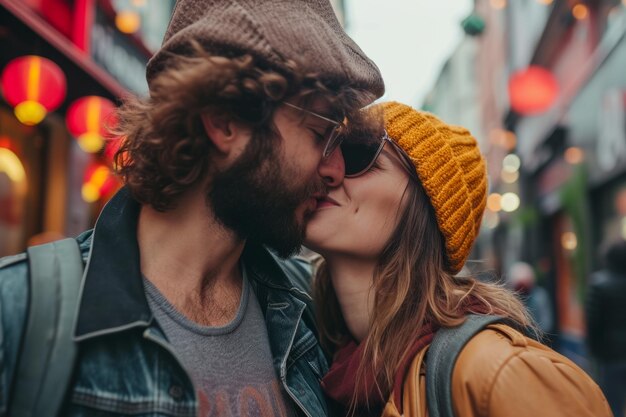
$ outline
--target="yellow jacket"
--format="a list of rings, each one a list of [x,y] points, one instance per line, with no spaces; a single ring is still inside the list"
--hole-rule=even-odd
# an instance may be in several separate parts
[[[452,399],[456,417],[611,417],[612,413],[601,391],[588,375],[570,360],[541,344],[502,324],[493,324],[471,339],[461,352],[454,368],[452,380]],[[403,417],[427,417],[424,356],[428,348],[424,348],[413,360],[403,387]],[[393,392],[383,412],[383,417],[401,417],[394,402]]]

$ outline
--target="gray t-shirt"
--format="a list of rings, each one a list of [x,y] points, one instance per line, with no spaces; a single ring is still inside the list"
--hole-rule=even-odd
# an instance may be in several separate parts
[[[173,307],[151,282],[144,278],[144,286],[148,302],[155,317],[196,386],[199,403],[199,417],[290,417],[295,415],[291,399],[281,386],[273,367],[266,326],[258,301],[251,291],[245,271],[242,266],[244,279],[240,304],[235,319],[225,326],[217,327],[202,326],[188,319]]]

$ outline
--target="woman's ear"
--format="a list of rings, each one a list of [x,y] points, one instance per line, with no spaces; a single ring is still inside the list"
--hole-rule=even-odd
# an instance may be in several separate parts
[[[242,130],[239,125],[229,118],[224,116],[217,116],[206,113],[201,115],[202,123],[206,134],[217,150],[221,153],[227,155],[231,153],[235,147],[240,144]]]

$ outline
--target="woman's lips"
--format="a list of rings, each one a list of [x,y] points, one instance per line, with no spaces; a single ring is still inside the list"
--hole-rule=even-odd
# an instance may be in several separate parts
[[[317,204],[316,209],[318,210],[323,208],[330,207],[339,206],[339,205],[336,201],[329,197],[326,196],[324,197],[317,198]]]
[[[320,209],[320,208],[336,206],[336,205],[328,201],[318,201],[316,209]]]

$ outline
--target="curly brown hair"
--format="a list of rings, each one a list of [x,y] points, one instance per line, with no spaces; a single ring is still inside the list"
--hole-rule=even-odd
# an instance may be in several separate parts
[[[227,116],[256,130],[275,131],[272,121],[273,113],[285,98],[296,96],[303,106],[316,98],[324,98],[334,111],[348,117],[364,103],[371,101],[369,93],[347,86],[330,85],[321,81],[313,74],[301,74],[295,62],[289,62],[290,73],[282,73],[268,67],[248,54],[233,58],[209,55],[196,43],[193,56],[179,56],[176,64],[165,70],[152,81],[150,97],[142,99],[129,97],[118,111],[118,124],[113,133],[123,138],[123,142],[115,156],[116,170],[137,200],[163,212],[173,207],[179,196],[206,176],[212,144],[207,138],[200,117],[204,113]],[[263,138],[268,134],[255,136]]]

